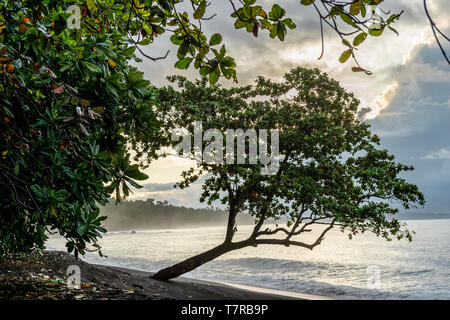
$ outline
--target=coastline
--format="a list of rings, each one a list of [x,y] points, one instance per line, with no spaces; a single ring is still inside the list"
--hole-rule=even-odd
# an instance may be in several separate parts
[[[160,281],[149,278],[154,273],[145,271],[105,265],[91,264],[81,260],[77,260],[70,254],[60,251],[44,251],[42,256],[17,257],[0,260],[0,300],[142,300],[336,300],[326,297],[250,286],[234,283],[215,281],[198,280],[185,277],[181,277],[167,281]],[[81,272],[81,287],[77,289],[67,289],[67,267],[77,265]]]
[[[222,281],[208,280],[199,280],[186,277],[180,277],[165,282],[157,281],[160,283],[164,283],[172,289],[178,290],[176,289],[189,290],[191,286],[200,290],[198,291],[210,291],[212,295],[208,295],[205,300],[215,300],[217,296],[221,296],[226,299],[255,300],[336,300],[336,298],[286,291],[246,285],[238,283]],[[145,277],[150,277],[154,272],[125,268],[121,267],[95,264],[95,266],[103,267],[136,276]],[[195,295],[194,296],[185,298],[196,300]]]

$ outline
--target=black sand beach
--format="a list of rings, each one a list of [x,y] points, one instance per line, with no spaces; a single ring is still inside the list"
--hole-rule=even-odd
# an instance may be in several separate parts
[[[0,261],[0,300],[7,300],[15,299],[22,300],[160,300],[269,300],[292,299],[328,299],[323,297],[245,286],[237,284],[231,284],[182,278],[164,282],[150,279],[152,273],[116,267],[90,264],[81,260],[75,260],[73,256],[64,252],[56,251],[45,251],[42,256],[33,255],[24,257],[4,258]],[[67,278],[66,272],[69,265],[78,265],[81,270],[81,289],[68,289],[66,284]]]

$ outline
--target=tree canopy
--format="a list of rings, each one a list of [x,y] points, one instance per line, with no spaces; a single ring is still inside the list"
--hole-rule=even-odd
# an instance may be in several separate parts
[[[227,129],[279,129],[279,153],[284,156],[275,173],[267,175],[261,172],[261,162],[251,165],[249,157],[249,143],[246,147],[246,158],[244,163],[221,161],[199,161],[197,168],[184,172],[183,179],[177,186],[184,188],[196,181],[202,174],[206,174],[201,200],[211,204],[216,200],[226,204],[229,214],[226,237],[223,244],[205,253],[158,272],[154,277],[165,280],[188,271],[226,252],[248,246],[267,244],[297,246],[312,249],[321,243],[326,233],[334,227],[339,228],[351,238],[358,233],[371,232],[388,240],[405,238],[411,240],[411,234],[404,224],[388,217],[403,209],[424,205],[424,196],[416,186],[407,182],[401,174],[414,168],[397,162],[387,150],[379,148],[380,140],[378,136],[371,133],[369,124],[357,119],[358,100],[325,74],[316,69],[312,70],[299,67],[286,74],[280,84],[259,76],[255,85],[226,89],[217,85],[209,86],[206,79],[192,82],[178,75],[169,79],[178,85],[178,90],[168,87],[160,90],[159,104],[165,107],[164,115],[172,115],[164,122],[166,127],[175,126],[193,131],[193,121],[201,121],[204,131],[215,128],[224,134],[213,139],[222,139],[228,148],[229,136],[225,134]],[[237,227],[235,217],[240,211],[254,215],[255,223],[253,231],[246,240],[232,242]],[[323,230],[314,242],[308,243],[301,240],[303,233],[322,226]],[[268,220],[286,222],[286,226],[264,228]],[[206,149],[211,142],[204,136],[202,150]],[[232,136],[233,154],[239,152]],[[185,156],[195,158],[195,149]],[[221,150],[225,158],[228,150]]]
[[[140,187],[134,180],[147,179],[146,175],[140,172],[137,164],[131,165],[127,145],[137,146],[138,137],[150,140],[158,128],[153,109],[153,91],[149,81],[143,79],[143,74],[128,63],[134,56],[134,48],[119,31],[111,29],[100,32],[93,31],[86,27],[78,30],[67,29],[63,7],[56,5],[57,1],[2,1],[0,3],[0,19],[7,22],[2,28],[0,47],[0,115],[1,139],[0,188],[2,195],[0,202],[0,253],[11,252],[22,252],[43,247],[46,237],[45,231],[57,231],[67,239],[67,247],[69,251],[84,253],[87,242],[95,242],[100,233],[106,231],[102,227],[97,204],[104,204],[108,196],[114,191],[117,199],[129,193],[129,185]]]

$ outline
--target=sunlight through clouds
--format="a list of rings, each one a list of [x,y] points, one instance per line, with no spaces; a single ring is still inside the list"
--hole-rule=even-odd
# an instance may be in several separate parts
[[[364,118],[366,120],[374,119],[376,117],[380,115],[381,110],[382,110],[388,107],[390,103],[395,96],[396,91],[399,87],[398,82],[394,81],[391,85],[386,88],[383,92],[379,93],[377,97],[373,103],[370,107],[371,111],[366,114]]]

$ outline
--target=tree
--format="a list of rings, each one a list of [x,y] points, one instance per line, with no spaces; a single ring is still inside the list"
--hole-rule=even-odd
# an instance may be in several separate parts
[[[399,205],[406,209],[424,204],[424,197],[415,185],[409,184],[401,177],[401,173],[414,168],[396,162],[389,151],[377,148],[381,139],[370,132],[370,126],[357,118],[358,100],[340,86],[338,82],[316,69],[297,68],[286,74],[282,83],[276,83],[262,77],[258,78],[255,85],[228,89],[216,85],[209,86],[206,79],[191,82],[180,76],[170,78],[171,82],[176,82],[180,90],[169,87],[160,90],[159,102],[169,117],[161,121],[167,126],[193,129],[192,121],[202,121],[203,130],[217,129],[224,134],[215,137],[212,141],[225,140],[227,147],[208,149],[213,153],[224,154],[222,161],[199,161],[197,168],[184,172],[182,181],[176,185],[181,188],[187,187],[205,173],[206,179],[202,186],[201,201],[212,204],[215,200],[227,205],[228,219],[226,235],[223,243],[212,249],[155,273],[153,279],[166,280],[181,275],[225,253],[249,246],[268,245],[295,246],[312,249],[320,244],[329,230],[336,227],[347,233],[350,238],[359,233],[371,232],[388,240],[405,238],[411,240],[411,234],[404,224],[395,219],[389,220],[387,216],[399,212]],[[261,161],[257,164],[251,164],[249,155],[242,164],[230,163],[225,160],[229,141],[226,129],[279,129],[279,151],[284,157],[279,164],[278,169],[269,175],[262,173]],[[255,217],[255,225],[247,240],[232,241],[237,228],[236,214],[246,212]],[[322,228],[316,240],[310,243],[302,241],[301,237],[312,228]],[[273,220],[287,223],[276,228],[264,227]],[[204,138],[202,146],[204,151],[211,142]],[[234,155],[238,152],[232,136],[232,143]],[[194,158],[196,150],[185,155]],[[248,156],[250,146],[246,145],[246,152]]]
[[[0,5],[1,19],[7,22],[2,28],[0,47],[0,138],[1,161],[0,166],[0,255],[5,253],[26,252],[43,247],[47,237],[46,232],[58,232],[66,238],[68,251],[84,254],[88,241],[98,247],[95,240],[106,230],[101,227],[98,204],[105,204],[110,194],[114,191],[117,200],[129,194],[129,185],[140,187],[134,180],[145,180],[148,176],[140,172],[138,166],[130,163],[130,154],[125,148],[127,144],[134,144],[136,150],[149,144],[138,140],[144,137],[149,142],[159,128],[153,110],[153,90],[148,81],[143,79],[143,74],[128,64],[133,55],[134,49],[118,31],[92,32],[87,29],[67,30],[64,9],[55,2],[45,5],[39,1],[31,2],[9,1],[1,0]]]
[[[0,0],[0,176],[2,197],[0,201],[0,255],[9,252],[27,252],[36,248],[43,248],[47,232],[58,232],[66,238],[69,252],[84,253],[89,242],[98,247],[96,240],[105,230],[101,226],[98,207],[114,192],[117,201],[129,194],[129,186],[140,187],[135,181],[148,178],[138,170],[146,166],[143,155],[149,160],[154,159],[162,142],[158,133],[160,126],[155,116],[154,88],[131,63],[142,61],[138,56],[157,61],[167,56],[154,57],[146,53],[146,47],[152,45],[163,32],[172,32],[171,41],[178,48],[176,68],[187,69],[192,63],[201,75],[208,76],[210,83],[216,83],[220,77],[237,80],[234,58],[228,56],[220,34],[205,36],[201,21],[212,19],[207,13],[208,3],[204,0],[190,0],[188,8],[180,0],[78,0],[70,2],[55,0]],[[300,5],[314,7],[319,14],[320,21],[331,26],[342,39],[346,50],[340,57],[341,62],[346,62],[368,35],[378,36],[400,16],[380,14],[375,23],[368,17],[382,4],[381,0],[340,1],[338,5],[330,1],[302,1]],[[294,22],[286,16],[286,10],[275,4],[267,11],[254,0],[245,0],[238,6],[230,0],[230,9],[235,20],[234,28],[243,28],[257,37],[260,30],[269,31],[270,37],[283,40],[288,30],[295,28]],[[140,165],[131,163],[130,150],[135,152],[134,160]],[[352,70],[369,72],[358,65]],[[345,38],[358,34],[352,43]],[[323,5],[323,12],[316,6]],[[345,25],[349,31],[343,31]]]

